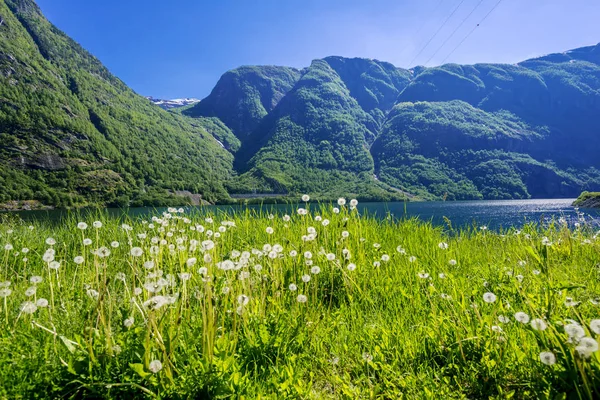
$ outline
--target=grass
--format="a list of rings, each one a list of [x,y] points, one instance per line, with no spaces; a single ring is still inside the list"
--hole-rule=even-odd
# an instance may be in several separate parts
[[[573,204],[575,206],[600,207],[600,192],[589,192],[585,191],[579,196]]]
[[[175,212],[149,220],[110,217],[102,213],[88,218],[86,230],[78,229],[81,216],[73,214],[59,222],[38,221],[32,224],[7,217],[0,226],[0,336],[0,398],[298,398],[313,399],[348,398],[598,398],[600,394],[600,363],[595,339],[600,331],[600,240],[585,222],[571,229],[559,221],[543,227],[535,225],[498,232],[475,227],[457,230],[409,219],[400,221],[362,217],[345,206],[336,214],[330,206],[307,205],[308,214],[287,217],[248,212],[232,215],[183,214]]]

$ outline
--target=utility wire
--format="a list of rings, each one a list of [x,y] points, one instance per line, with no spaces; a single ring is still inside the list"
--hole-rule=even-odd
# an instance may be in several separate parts
[[[447,59],[452,56],[457,49],[466,41],[481,24],[485,21],[500,4],[504,0],[499,0],[496,4],[483,18],[463,39],[444,59],[442,62],[443,65]]]
[[[472,10],[462,21],[454,30],[450,35],[443,43],[434,53],[425,63],[424,65],[427,65],[439,52],[449,41],[465,23],[473,14],[485,0],[480,0],[477,4]]]
[[[414,62],[422,53],[445,26],[447,23],[457,11],[464,2],[466,0],[461,0],[459,4],[446,19],[443,23],[430,39],[428,41],[425,45],[417,54],[411,61],[409,64],[409,68]]]
[[[414,35],[414,37],[418,37],[421,32],[425,27],[429,21],[425,18],[423,23]],[[438,10],[440,6],[445,0],[440,0],[434,8],[432,14],[435,14],[437,10]],[[410,47],[410,43],[408,43],[402,50],[399,54],[400,55],[404,54],[406,51]]]

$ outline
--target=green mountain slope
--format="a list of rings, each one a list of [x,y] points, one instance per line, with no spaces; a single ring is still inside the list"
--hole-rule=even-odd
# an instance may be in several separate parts
[[[0,15],[4,21],[0,28],[0,202],[11,200],[36,200],[46,204],[62,206],[89,204],[154,204],[173,200],[166,191],[185,190],[203,194],[206,199],[215,200],[228,197],[224,186],[231,176],[232,155],[221,146],[212,133],[230,146],[236,147],[236,139],[223,137],[232,134],[225,126],[202,118],[195,120],[162,110],[131,90],[113,75],[97,60],[46,20],[35,3],[29,0],[0,0]]]
[[[434,68],[401,69],[385,62],[357,58],[327,57],[303,69],[272,66],[243,66],[224,74],[208,97],[196,104],[168,113],[132,91],[97,60],[45,19],[33,0],[0,0],[0,145],[0,209],[7,201],[34,200],[43,204],[63,206],[94,204],[112,205],[181,203],[172,194],[181,191],[198,193],[211,202],[230,198],[228,193],[308,193],[325,198],[351,194],[364,199],[398,199],[412,194],[422,198],[481,199],[575,196],[583,190],[600,190],[600,44],[529,60],[515,65],[489,64],[463,65],[449,64]]]
[[[244,66],[228,72],[222,76],[209,96],[199,103],[183,112],[185,114],[193,117],[202,116],[218,118],[225,123],[240,140],[244,141],[256,128],[258,124],[277,104],[281,99],[294,85],[300,77],[300,72],[294,68],[267,66],[260,67]]]
[[[314,61],[310,67],[300,71],[300,77],[271,110],[257,114],[246,130],[234,164],[241,175],[229,185],[232,191],[315,192],[333,196],[351,189],[381,197],[407,192],[426,198],[444,198],[453,199],[555,197],[576,196],[580,191],[600,188],[600,100],[600,45],[526,61],[517,65],[486,64],[464,65],[449,64],[434,68],[401,69],[380,61],[354,58],[330,57]],[[213,98],[216,91],[191,109],[196,116],[216,115],[233,130],[238,129],[236,115],[245,115],[239,108],[246,100],[237,97],[224,78],[217,85],[219,93],[228,93],[227,102],[217,103]],[[271,67],[252,67],[263,76],[269,75]],[[235,87],[252,86],[239,78]],[[237,108],[225,106],[235,103]]]

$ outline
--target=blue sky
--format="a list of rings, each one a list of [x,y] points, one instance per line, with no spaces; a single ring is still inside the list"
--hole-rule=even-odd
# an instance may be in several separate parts
[[[302,67],[310,65],[311,60],[331,55],[373,58],[390,62],[400,67],[423,65],[430,59],[428,66],[438,65],[444,60],[460,63],[493,62],[513,63],[532,57],[598,43],[600,39],[600,0],[504,0],[459,48],[448,58],[453,49],[496,4],[498,0],[255,0],[37,0],[48,19],[94,54],[115,74],[140,94],[164,98],[189,97],[203,98],[208,94],[222,73],[236,66],[262,64]],[[460,27],[461,22],[473,11],[471,17]]]

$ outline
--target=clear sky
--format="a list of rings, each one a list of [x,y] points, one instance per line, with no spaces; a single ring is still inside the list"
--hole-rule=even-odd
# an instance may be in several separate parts
[[[331,55],[374,58],[407,68],[416,65],[435,66],[445,61],[460,63],[491,62],[514,63],[532,57],[598,43],[600,39],[600,0],[504,0],[457,50],[448,57],[453,50],[500,0],[166,0],[37,0],[48,19],[96,56],[115,74],[140,94],[164,98],[191,97],[203,98],[208,94],[222,73],[236,66],[262,64],[302,67],[310,65],[311,60]]]

